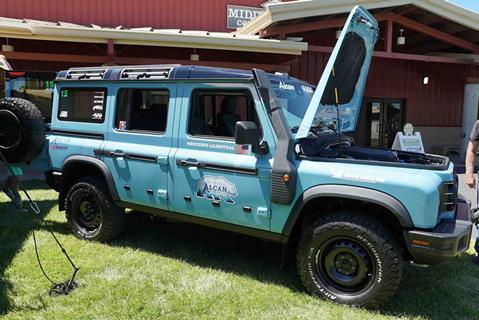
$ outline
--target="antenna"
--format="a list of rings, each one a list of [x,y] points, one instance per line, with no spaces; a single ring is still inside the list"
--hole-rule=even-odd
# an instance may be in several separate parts
[[[334,85],[335,97],[335,103],[337,114],[337,128],[339,148],[339,152],[341,152],[341,142],[342,144],[341,137],[341,129],[340,120],[339,101],[339,94],[337,86],[336,76],[335,73],[335,69],[333,65],[332,72],[332,76],[334,80],[335,86]]]

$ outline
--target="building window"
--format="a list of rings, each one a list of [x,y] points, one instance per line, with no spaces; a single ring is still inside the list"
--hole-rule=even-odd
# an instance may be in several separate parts
[[[213,136],[225,138],[234,138],[235,132],[236,122],[241,121],[255,121],[260,128],[258,119],[254,107],[254,102],[249,93],[244,91],[222,90],[199,90],[192,93],[191,99],[192,103],[190,113],[189,130],[189,134],[195,136]]]
[[[118,97],[116,118],[115,123],[115,128],[120,131],[132,131],[162,133],[166,131],[169,99],[169,93],[167,90],[149,89],[120,89],[117,96]]]
[[[100,88],[62,88],[60,91],[58,117],[59,120],[64,121],[85,122],[90,123],[104,123],[104,118],[106,106],[106,89]]]

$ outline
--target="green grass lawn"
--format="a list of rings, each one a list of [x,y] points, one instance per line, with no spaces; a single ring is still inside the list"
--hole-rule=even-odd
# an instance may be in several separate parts
[[[70,267],[47,232],[33,222],[31,214],[13,213],[3,194],[0,198],[0,319],[151,319],[160,318],[183,319],[391,319],[479,319],[479,268],[470,263],[471,250],[467,255],[427,269],[406,266],[402,283],[395,297],[379,312],[337,305],[311,297],[303,291],[295,272],[294,262],[290,262],[280,271],[281,246],[272,243],[192,225],[151,220],[140,214],[130,214],[126,231],[119,239],[110,244],[91,243],[79,240],[71,235],[63,213],[58,212],[56,193],[39,183],[30,183],[33,198],[37,199],[49,225],[55,230],[74,260],[81,269],[78,275],[79,288],[68,296],[52,297],[48,295],[49,285],[43,277],[36,263],[31,233],[31,228],[36,228],[41,252],[46,268],[55,279],[63,281],[70,277]]]

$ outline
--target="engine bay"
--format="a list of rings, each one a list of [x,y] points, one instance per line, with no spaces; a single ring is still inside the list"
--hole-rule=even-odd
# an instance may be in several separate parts
[[[449,158],[441,156],[402,151],[398,150],[385,149],[356,145],[353,138],[344,134],[337,133],[333,130],[318,130],[311,133],[308,137],[297,140],[295,148],[296,153],[300,158],[317,159],[339,159],[382,162],[394,164],[407,164],[438,168],[446,168],[449,164]]]

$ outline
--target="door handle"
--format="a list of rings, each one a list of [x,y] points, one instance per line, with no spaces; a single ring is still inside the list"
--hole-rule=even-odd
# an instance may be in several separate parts
[[[128,154],[120,150],[116,150],[118,151],[114,151],[110,152],[110,156],[112,157],[119,158],[128,158]]]
[[[187,160],[182,159],[178,159],[176,162],[178,166],[187,167],[195,167],[200,168],[204,166],[203,163],[197,161],[193,159]]]

